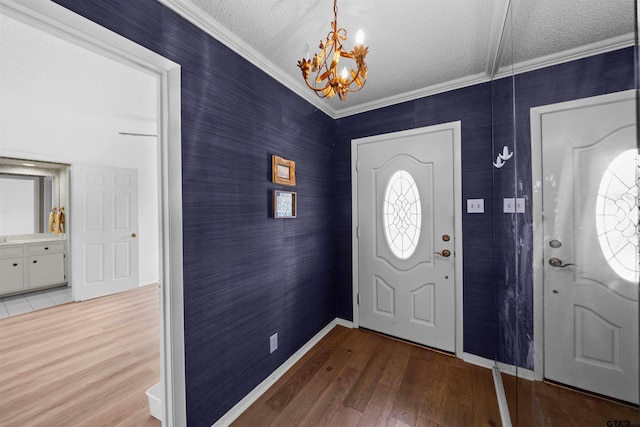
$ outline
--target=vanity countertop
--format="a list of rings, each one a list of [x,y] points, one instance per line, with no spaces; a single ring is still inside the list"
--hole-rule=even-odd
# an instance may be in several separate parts
[[[56,237],[46,236],[35,236],[33,237],[18,237],[14,239],[10,238],[6,241],[0,241],[0,246],[5,246],[23,244],[37,243],[54,242],[59,242],[57,241],[66,242],[66,236],[64,237],[54,236]]]

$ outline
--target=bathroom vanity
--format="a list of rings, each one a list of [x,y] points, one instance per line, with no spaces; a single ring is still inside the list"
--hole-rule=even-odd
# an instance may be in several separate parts
[[[22,293],[63,284],[67,282],[66,265],[66,238],[56,235],[55,237],[41,236],[34,236],[29,238],[10,240],[0,243],[0,296]]]

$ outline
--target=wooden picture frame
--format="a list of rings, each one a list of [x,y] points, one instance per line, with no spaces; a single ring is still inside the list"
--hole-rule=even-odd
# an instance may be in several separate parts
[[[274,218],[297,218],[297,193],[288,191],[277,190],[273,190],[272,197],[272,214]]]
[[[295,161],[285,159],[276,155],[272,155],[272,182],[284,185],[291,186],[296,186],[295,165]]]

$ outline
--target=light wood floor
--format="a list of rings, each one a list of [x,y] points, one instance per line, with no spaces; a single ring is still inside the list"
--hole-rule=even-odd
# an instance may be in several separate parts
[[[454,357],[387,338],[364,330],[344,328],[337,326],[233,423],[234,427],[277,426],[338,426],[343,427],[438,426],[475,427],[501,425],[491,370],[468,364]]]
[[[158,286],[147,286],[135,290],[79,303],[73,303],[7,318],[0,320],[0,426],[9,427],[46,426],[51,427],[92,426],[160,426],[160,422],[150,416],[145,391],[160,379],[160,330]]]

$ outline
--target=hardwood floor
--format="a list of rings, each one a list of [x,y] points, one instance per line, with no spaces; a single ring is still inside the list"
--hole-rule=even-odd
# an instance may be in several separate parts
[[[275,426],[361,426],[365,427],[416,426],[500,426],[500,418],[491,370],[468,364],[454,357],[388,338],[368,331],[357,329],[353,330],[337,326],[231,425],[236,427]]]
[[[153,285],[118,294],[79,303],[71,303],[0,320],[0,425],[7,427],[46,426],[160,426],[160,422],[150,416],[145,391],[160,379],[160,330],[158,286]]]
[[[595,427],[640,425],[638,409],[580,392],[544,382],[518,379],[511,375],[502,374],[502,378],[512,422],[514,426],[523,427],[566,426],[591,426]]]

